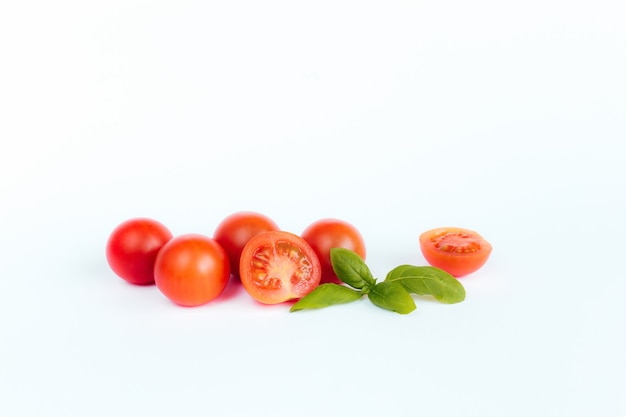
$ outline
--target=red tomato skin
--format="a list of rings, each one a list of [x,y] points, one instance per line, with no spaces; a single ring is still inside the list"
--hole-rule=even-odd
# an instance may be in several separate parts
[[[231,274],[239,279],[239,266],[242,251],[247,242],[253,237],[264,232],[279,230],[279,226],[271,219],[263,214],[249,211],[244,211],[231,214],[223,220],[217,227],[212,237],[224,248],[228,256],[230,263]]]
[[[149,285],[154,284],[154,265],[157,254],[161,247],[173,237],[168,228],[156,220],[145,218],[134,218],[123,222],[117,226],[109,236],[106,246],[106,259],[114,273],[131,284],[140,285]]]
[[[465,276],[474,272],[481,268],[487,261],[492,251],[492,245],[476,232],[471,230],[457,227],[442,227],[423,232],[420,236],[420,247],[426,261],[431,265],[445,271],[458,278]],[[445,250],[447,244],[447,248],[459,248],[458,252],[451,249]]]
[[[291,300],[302,298],[319,285],[321,277],[321,269],[318,257],[308,243],[300,237],[292,233],[284,231],[270,231],[258,235],[249,240],[242,252],[240,266],[240,276],[242,285],[248,294],[257,301],[264,304],[276,304]]]
[[[230,266],[226,252],[214,239],[198,234],[184,234],[176,237],[169,241],[158,253],[155,264],[155,281],[158,288],[166,297],[176,304],[183,306],[192,307],[205,304],[218,298],[227,286],[230,276]]]
[[[301,234],[302,238],[307,241],[316,253],[320,261],[322,272],[321,283],[341,283],[334,271],[332,267],[330,256],[330,249],[337,247],[348,249],[354,251],[364,260],[366,256],[366,249],[364,239],[358,230],[351,224],[342,220],[329,218],[316,221],[307,227]]]

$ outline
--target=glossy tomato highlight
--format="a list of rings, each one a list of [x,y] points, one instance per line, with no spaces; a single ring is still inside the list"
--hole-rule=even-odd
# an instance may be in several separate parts
[[[240,279],[246,291],[257,301],[266,304],[275,304],[303,297],[319,285],[321,274],[321,269],[319,259],[309,244],[299,236],[285,231],[272,231],[260,234],[250,239],[243,249],[240,261]]]
[[[106,246],[106,258],[109,265],[116,275],[133,284],[140,285],[147,285],[154,284],[154,265],[157,254],[161,247],[172,238],[172,234],[167,227],[155,220],[147,218],[133,218],[118,225],[109,236]]]
[[[155,264],[155,282],[160,291],[168,298],[175,303],[184,306],[198,306],[209,302],[217,298],[224,290],[230,278],[230,266],[226,252],[214,239],[198,234],[189,234],[176,237],[171,240],[159,251]]]
[[[239,266],[241,254],[246,243],[253,237],[264,232],[280,230],[278,225],[268,217],[262,214],[254,212],[238,212],[227,217],[219,224],[214,233],[213,237],[224,249],[228,255],[230,263],[232,276],[239,277]]]
[[[318,256],[322,270],[321,283],[341,283],[334,271],[331,264],[330,249],[337,247],[353,250],[365,261],[366,253],[365,243],[359,231],[351,224],[342,220],[336,219],[322,219],[313,223],[306,228],[301,235],[311,246]]]
[[[444,227],[426,231],[420,235],[420,245],[422,253],[429,264],[444,270],[452,275],[456,277],[461,277],[474,272],[482,267],[486,262],[489,257],[492,250],[491,244],[485,240],[482,236],[475,232],[467,229],[456,227]]]

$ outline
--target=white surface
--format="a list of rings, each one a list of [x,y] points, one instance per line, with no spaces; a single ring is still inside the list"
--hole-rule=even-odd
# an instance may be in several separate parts
[[[114,1],[100,3],[67,1],[5,1],[0,13],[0,416],[167,416],[178,415],[261,416],[418,415],[441,416],[622,416],[626,414],[625,278],[624,274],[626,118],[626,4],[622,1],[530,1],[300,2],[178,2]],[[221,300],[192,310],[174,306],[154,288],[131,287],[112,274],[104,259],[107,234],[122,220],[146,215],[164,222],[176,234],[191,232],[211,234],[222,217],[239,210],[257,210],[270,216],[285,229],[298,233],[319,217],[340,217],[355,224],[366,238],[369,265],[378,278],[400,263],[424,264],[417,242],[419,232],[443,225],[464,226],[481,232],[495,246],[491,260],[480,272],[463,279],[468,295],[464,303],[451,306],[417,298],[418,309],[407,317],[385,312],[366,302],[291,315],[286,306],[262,307],[240,290],[229,289]]]

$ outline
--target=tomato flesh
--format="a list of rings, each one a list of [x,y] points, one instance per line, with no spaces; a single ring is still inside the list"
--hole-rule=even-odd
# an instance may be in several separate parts
[[[303,297],[315,288],[320,283],[321,271],[319,260],[310,245],[303,239],[291,233],[282,231],[272,231],[260,234],[249,240],[242,252],[240,264],[240,277],[245,290],[256,300],[265,304],[275,304]]]
[[[438,236],[430,240],[439,251],[453,254],[474,253],[478,252],[481,248],[481,243],[477,241],[476,237],[464,232],[457,233],[449,233]]]
[[[433,229],[420,234],[420,246],[423,254],[428,263],[434,266],[444,270],[456,277],[461,277],[474,272],[482,267],[486,262],[489,257],[493,247],[479,234],[473,231],[467,229],[456,227],[446,227],[444,228]]]

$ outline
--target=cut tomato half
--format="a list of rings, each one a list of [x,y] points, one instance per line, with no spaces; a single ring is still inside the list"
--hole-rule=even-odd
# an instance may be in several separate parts
[[[431,265],[442,269],[456,277],[460,277],[474,272],[482,267],[486,262],[489,257],[492,250],[491,244],[484,239],[481,235],[471,230],[457,227],[444,227],[426,231],[420,235],[420,244],[421,250],[427,262]]]
[[[246,291],[256,300],[265,304],[275,304],[294,299],[302,298],[318,286],[321,278],[321,266],[317,256],[309,244],[299,236],[285,231],[270,231],[258,235],[250,239],[243,249],[240,260],[240,279]]]

